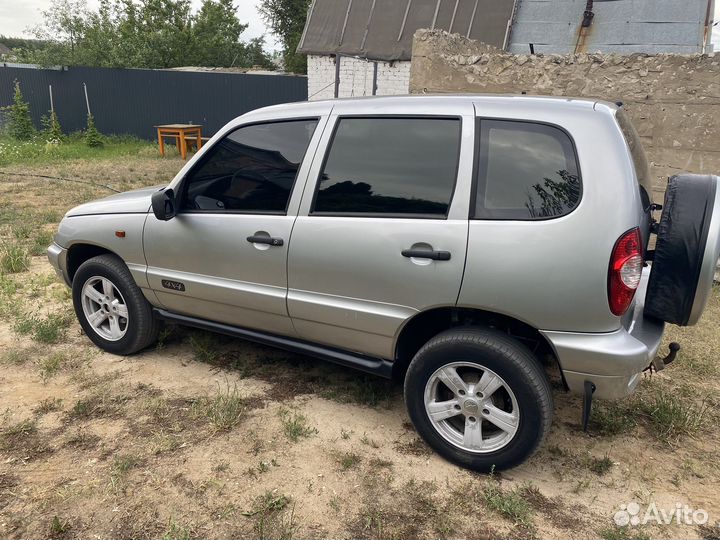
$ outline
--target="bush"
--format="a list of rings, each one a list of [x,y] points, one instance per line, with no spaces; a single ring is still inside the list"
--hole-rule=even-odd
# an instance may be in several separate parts
[[[61,142],[64,138],[64,136],[57,115],[55,111],[51,111],[49,116],[43,116],[41,120],[43,128],[42,134],[45,139],[52,142],[57,143]]]
[[[8,132],[10,136],[18,140],[31,140],[37,134],[30,115],[29,104],[25,102],[21,91],[19,82],[15,80],[13,104],[6,108],[8,112]]]
[[[87,146],[95,148],[103,146],[103,141],[101,135],[95,127],[94,118],[92,114],[88,114],[87,119],[87,127],[85,131],[84,136],[85,142]]]

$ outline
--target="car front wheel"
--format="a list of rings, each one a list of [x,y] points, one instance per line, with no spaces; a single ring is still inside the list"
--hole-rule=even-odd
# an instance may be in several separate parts
[[[80,266],[74,276],[72,287],[74,308],[79,321],[85,333],[98,347],[113,354],[126,355],[139,351],[154,342],[157,336],[158,324],[151,307],[135,282],[123,261],[114,255],[101,255],[90,259]]]
[[[416,355],[410,365],[405,380],[405,399],[410,417],[417,430],[429,445],[445,458],[467,468],[483,472],[506,469],[521,463],[533,454],[550,428],[553,410],[551,389],[546,374],[531,352],[517,341],[496,330],[481,328],[450,329],[432,338]]]

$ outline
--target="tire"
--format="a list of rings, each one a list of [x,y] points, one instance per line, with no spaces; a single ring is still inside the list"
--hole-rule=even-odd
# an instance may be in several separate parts
[[[150,305],[133,279],[127,267],[121,259],[113,255],[101,255],[92,258],[83,263],[75,273],[72,284],[73,303],[76,315],[84,332],[95,345],[108,352],[120,355],[127,355],[135,353],[153,343],[157,337],[159,325]],[[91,314],[96,314],[96,327],[90,322]]]
[[[435,336],[421,348],[409,365],[404,385],[405,400],[409,415],[417,431],[434,450],[450,461],[468,469],[483,472],[506,469],[522,463],[534,453],[544,439],[552,423],[553,405],[551,388],[548,379],[539,362],[530,351],[517,341],[496,330],[481,328],[450,329]],[[443,420],[441,416],[448,413],[453,402],[454,415]],[[440,421],[430,419],[430,408],[439,415]],[[499,419],[506,428],[500,429],[494,422]],[[453,379],[452,368],[462,380]],[[498,384],[497,377],[502,386],[492,390]],[[479,396],[474,392],[485,389]],[[478,427],[481,436],[477,440]]]
[[[695,324],[701,315],[709,296],[718,255],[718,229],[720,225],[719,216],[714,216],[716,200],[717,178],[709,175],[687,175],[674,175],[668,182],[661,216],[657,229],[657,238],[653,262],[648,284],[644,310],[645,314],[672,324],[683,326]]]

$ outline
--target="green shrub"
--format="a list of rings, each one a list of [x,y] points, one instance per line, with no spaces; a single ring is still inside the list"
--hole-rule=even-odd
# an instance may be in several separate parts
[[[87,126],[84,135],[85,142],[87,146],[94,148],[102,147],[103,143],[102,136],[96,128],[92,114],[88,114],[87,119]]]
[[[34,138],[36,134],[36,130],[34,126],[30,115],[29,104],[25,102],[21,91],[19,82],[15,80],[14,91],[13,104],[6,108],[8,112],[8,132],[10,136],[18,140],[30,140]]]
[[[57,115],[55,111],[51,111],[49,116],[43,116],[41,120],[42,128],[42,134],[45,140],[57,143],[61,142],[64,138],[64,136]]]

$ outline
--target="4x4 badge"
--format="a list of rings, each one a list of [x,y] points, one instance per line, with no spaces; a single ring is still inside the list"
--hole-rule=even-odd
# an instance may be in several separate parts
[[[166,288],[178,291],[185,291],[185,285],[181,282],[163,279],[161,282],[163,287]]]

